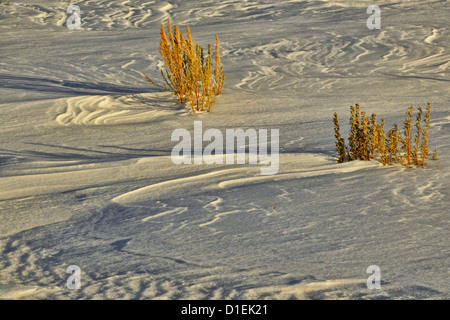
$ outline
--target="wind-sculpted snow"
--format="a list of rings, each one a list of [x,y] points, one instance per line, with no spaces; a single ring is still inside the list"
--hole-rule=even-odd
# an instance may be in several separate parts
[[[161,121],[161,118],[168,118],[174,114],[180,113],[180,107],[174,107],[173,102],[169,95],[165,94],[161,95],[145,94],[138,94],[127,96],[84,96],[67,99],[67,106],[64,113],[58,115],[56,118],[57,123],[64,125],[74,124],[75,125],[97,125],[120,124],[130,124],[144,122],[150,122]]]
[[[450,290],[448,281],[449,251],[450,112],[449,0],[403,0],[381,3],[381,30],[367,29],[369,0],[348,1],[254,0],[84,1],[10,0],[8,6],[0,5],[0,299],[448,299]],[[364,110],[384,118],[389,129],[396,122],[402,129],[405,108],[423,106],[431,102],[430,152],[437,148],[438,160],[428,160],[425,169],[381,165],[378,161],[337,163],[332,118],[334,111],[340,115],[343,137],[349,126],[346,116],[350,106],[359,103]],[[158,51],[160,24],[170,20],[181,25],[189,24],[194,38],[204,47],[219,37],[222,64],[227,81],[211,113],[192,114],[188,105],[178,104],[173,95],[146,82],[142,71],[160,84],[163,65]],[[171,153],[178,141],[172,141],[172,133],[179,128],[192,132],[195,121],[202,121],[203,130],[252,129],[279,129],[279,169],[275,175],[260,175],[261,164],[174,164]],[[81,29],[71,31],[66,26],[68,5],[80,6]],[[72,291],[67,285],[67,266],[76,265],[81,269],[81,289]],[[367,268],[373,264],[381,268],[381,290],[367,288]]]

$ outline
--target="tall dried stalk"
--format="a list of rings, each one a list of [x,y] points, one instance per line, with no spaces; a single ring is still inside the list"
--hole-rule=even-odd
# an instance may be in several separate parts
[[[393,128],[389,130],[388,135],[387,147],[389,156],[388,164],[398,163],[399,161],[398,146],[398,128],[397,124],[394,124]]]
[[[421,158],[420,165],[423,166],[425,165],[425,160],[426,158],[429,154],[428,141],[428,137],[430,125],[430,120],[431,106],[428,102],[427,107],[427,112],[426,112],[424,121],[425,123],[425,127],[422,132],[422,142],[420,147],[421,151]]]
[[[208,54],[203,64],[203,58],[202,61],[202,90],[203,88],[202,95],[202,104],[203,108],[209,112],[211,108],[214,101],[215,94],[214,85],[212,78],[212,62],[211,45],[208,45]]]
[[[333,120],[335,127],[334,127],[336,142],[335,142],[337,150],[339,155],[338,162],[341,163],[345,161],[347,157],[348,151],[348,150],[345,144],[345,140],[341,137],[340,133],[340,129],[338,116],[337,113],[334,113],[334,118]]]
[[[225,80],[225,76],[223,73],[223,68],[221,65],[220,57],[219,44],[219,40],[217,34],[216,36],[216,52],[215,61],[214,80],[215,78],[214,90],[216,95],[219,95],[222,91]]]
[[[167,35],[161,22],[160,35],[160,45],[159,52],[168,70],[160,70],[165,83],[164,84],[165,89],[177,96],[179,102],[181,103],[185,102],[184,98],[188,90],[188,88],[184,73],[185,69],[184,48],[183,49],[184,38],[177,24],[171,29],[170,20],[167,23]]]
[[[416,135],[414,141],[414,148],[412,154],[413,160],[418,167],[420,164],[419,156],[420,142],[420,138],[422,130],[421,123],[422,119],[423,111],[421,107],[418,107],[418,113],[416,117],[415,128],[416,126]]]
[[[378,144],[378,130],[377,117],[375,113],[372,113],[371,119],[370,132],[370,158],[374,159]]]
[[[405,165],[410,165],[411,163],[412,147],[412,131],[411,124],[413,113],[413,106],[412,106],[410,107],[409,107],[406,113],[407,116],[404,122],[404,137],[400,137],[400,141],[402,145],[401,149],[404,151]]]
[[[378,143],[377,147],[379,154],[380,152],[381,162],[384,166],[388,163],[388,159],[387,150],[385,146],[386,137],[385,134],[385,121],[382,117],[381,122],[381,123],[378,127]]]
[[[350,130],[348,138],[349,140],[349,152],[350,150],[349,160],[355,160],[359,159],[359,151],[358,147],[359,139],[359,105],[357,104],[354,106],[356,107],[350,106]]]
[[[361,160],[370,160],[370,147],[369,126],[369,121],[367,117],[365,112],[361,112],[361,116],[359,134],[359,139],[358,143],[359,147],[359,156]]]
[[[208,44],[208,55],[204,57],[203,49],[196,43],[195,51],[195,55],[191,56],[191,52],[188,52],[189,70],[188,75],[189,91],[188,95],[190,104],[193,111],[210,111],[211,108],[214,101],[214,94],[213,83],[211,78],[212,72],[212,67],[211,46]]]

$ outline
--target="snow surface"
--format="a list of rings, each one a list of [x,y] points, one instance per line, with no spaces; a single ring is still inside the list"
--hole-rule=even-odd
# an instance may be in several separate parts
[[[378,1],[381,11],[381,30],[368,30],[366,10],[374,1],[289,1],[247,0],[91,1],[10,0],[8,6],[0,5],[0,298],[10,299],[450,299],[449,207],[450,181],[450,55],[449,0],[414,0]],[[343,132],[347,132],[349,106],[358,102],[364,110],[385,118],[388,126],[403,122],[406,109],[411,105],[424,107],[428,101],[432,104],[431,148],[438,148],[439,160],[428,162],[427,168],[384,167],[376,161],[337,164],[332,119],[333,112],[339,113]],[[217,97],[211,113],[194,115],[169,94],[147,84],[141,72],[159,81],[159,24],[169,18],[180,25],[189,24],[194,37],[204,47],[219,35],[226,82],[223,94]],[[205,129],[280,129],[280,167],[277,175],[261,176],[259,165],[174,165],[171,160],[172,131],[182,127],[192,132],[194,120],[201,120]],[[81,7],[82,30],[69,30],[65,25],[69,4]],[[66,268],[72,264],[81,268],[81,290],[68,290]],[[381,268],[381,290],[366,288],[367,269],[372,264]]]

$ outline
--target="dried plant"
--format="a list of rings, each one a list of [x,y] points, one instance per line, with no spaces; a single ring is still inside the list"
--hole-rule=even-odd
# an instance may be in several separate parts
[[[355,107],[351,106],[350,109],[350,132],[348,137],[349,141],[349,152],[350,150],[349,160],[355,160],[359,159],[359,150],[358,146],[359,140],[359,116],[360,108],[358,104],[356,104]]]
[[[215,81],[214,90],[216,95],[219,95],[222,91],[225,80],[225,76],[223,73],[223,68],[221,65],[220,57],[219,44],[219,40],[217,34],[216,36],[216,49],[215,64],[214,77]]]
[[[388,135],[388,139],[386,143],[386,145],[388,152],[389,156],[388,157],[388,164],[398,163],[399,161],[398,145],[399,141],[398,136],[398,128],[397,124],[394,124],[393,128],[389,130]]]
[[[425,116],[423,118],[423,111],[419,106],[415,124],[416,132],[414,140],[414,149],[412,143],[412,126],[413,106],[407,109],[403,130],[403,136],[396,123],[389,131],[386,139],[385,126],[385,120],[381,118],[381,124],[377,124],[377,117],[375,113],[372,114],[370,122],[364,111],[360,111],[360,105],[350,106],[350,131],[348,136],[349,142],[348,148],[345,142],[345,140],[341,137],[337,113],[334,113],[334,119],[336,146],[339,155],[337,161],[340,162],[355,160],[367,160],[374,159],[377,151],[380,156],[380,162],[384,165],[390,165],[395,163],[399,163],[406,166],[410,166],[412,162],[421,167],[425,166],[426,159],[429,155],[428,138],[430,126],[431,105],[428,102]],[[437,150],[434,149],[433,159],[437,159]],[[422,120],[425,124],[422,128]]]
[[[403,130],[404,128],[404,137],[400,136],[400,141],[402,145],[401,149],[404,151],[405,164],[408,165],[412,164],[411,163],[412,147],[411,148],[412,132],[411,124],[413,113],[413,106],[409,107],[406,113],[407,116],[405,120]]]
[[[370,139],[370,159],[374,159],[378,145],[378,140],[379,136],[378,131],[377,117],[375,113],[372,113],[370,124],[370,135],[369,133]]]
[[[163,24],[161,22],[160,33],[160,45],[159,52],[167,69],[165,70],[161,69],[160,71],[164,81],[163,86],[160,85],[153,81],[145,74],[144,75],[149,82],[159,87],[163,87],[173,94],[177,96],[178,101],[181,103],[185,102],[184,98],[188,90],[184,72],[185,68],[184,50],[183,48],[184,38],[177,25],[174,26],[172,31],[170,20],[167,23],[167,33],[165,32]]]
[[[334,127],[336,141],[335,143],[339,155],[338,162],[340,163],[344,162],[347,158],[348,150],[346,145],[345,144],[345,139],[341,137],[340,133],[340,129],[338,116],[337,113],[334,113],[334,121],[335,129]]]
[[[412,154],[413,159],[414,163],[418,166],[420,165],[419,155],[420,143],[420,138],[422,131],[421,123],[422,119],[423,111],[421,107],[418,107],[418,113],[417,113],[415,125],[416,129],[416,135],[414,141],[414,148]]]
[[[420,165],[423,167],[425,164],[426,157],[429,155],[428,141],[428,137],[430,125],[431,106],[428,102],[427,107],[427,111],[425,115],[424,121],[425,123],[425,127],[422,132],[422,142],[420,148],[421,152],[421,156]]]
[[[206,56],[198,43],[193,40],[189,26],[186,26],[186,37],[184,37],[177,24],[172,28],[169,20],[167,24],[167,32],[165,31],[162,22],[160,34],[161,39],[159,51],[167,70],[160,69],[165,84],[161,85],[152,80],[145,74],[143,74],[147,80],[154,85],[165,89],[177,96],[178,101],[182,103],[189,101],[193,112],[200,111],[210,111],[214,101],[214,96],[220,94],[223,88],[225,77],[222,73],[223,69],[220,62],[219,41],[216,34],[216,50],[214,76],[213,78],[211,45],[208,45],[208,51]]]
[[[214,84],[212,78],[212,64],[211,45],[208,45],[208,56],[203,60],[203,54],[201,59],[202,63],[202,78],[201,76],[202,82],[202,95],[201,106],[209,112],[211,108],[214,101],[215,92],[214,88]],[[196,108],[199,108],[198,104]]]
[[[388,159],[387,150],[385,144],[386,139],[385,132],[385,122],[384,118],[382,118],[381,123],[378,128],[378,143],[377,148],[380,154],[381,162],[384,166],[388,163]]]
[[[361,112],[361,116],[359,132],[358,151],[361,160],[370,160],[370,146],[369,125],[369,120],[367,117],[365,112]]]
[[[189,69],[187,74],[188,84],[188,98],[193,112],[198,111],[209,111],[214,101],[214,93],[213,84],[211,78],[212,70],[211,45],[208,46],[208,56],[204,57],[203,49],[197,44],[195,44],[195,55],[188,51],[187,55]]]
[[[350,131],[348,136],[349,140],[349,147],[348,156],[349,160],[369,160],[372,156],[372,145],[376,139],[372,137],[371,132],[376,132],[376,129],[372,128],[369,120],[365,112],[360,112],[360,107],[357,103],[354,108],[352,105],[350,108]],[[376,118],[375,121],[376,124]]]

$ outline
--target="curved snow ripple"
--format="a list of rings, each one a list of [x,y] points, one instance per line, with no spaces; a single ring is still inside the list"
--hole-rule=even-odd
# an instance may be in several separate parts
[[[140,2],[127,0],[120,3],[116,1],[94,1],[85,1],[81,7],[84,12],[83,19],[84,24],[83,28],[90,30],[117,30],[137,28],[145,28],[150,26],[155,22],[163,20],[171,17],[170,12],[175,6],[168,2],[152,1]]]
[[[168,97],[166,93],[157,94],[149,93],[147,94],[128,95],[116,97],[101,95],[76,97],[65,99],[66,105],[64,112],[56,117],[56,122],[61,125],[110,125],[151,122],[164,117],[173,116],[174,111],[181,109],[177,106],[174,107],[174,103],[162,96]]]
[[[84,30],[120,30],[127,29],[144,28],[149,26],[153,23],[169,17],[172,9],[177,6],[168,2],[150,1],[110,1],[102,0],[98,1],[88,0],[78,4],[81,10],[81,28]],[[15,2],[11,2],[7,9],[6,13],[17,18],[22,24],[26,24],[36,27],[48,29],[58,29],[62,27],[66,28],[67,15],[66,11],[69,3],[61,1],[54,1],[51,6],[46,7],[34,4]],[[12,29],[14,26],[5,25],[4,28]]]
[[[285,169],[274,175],[260,176],[260,166],[248,166],[215,170],[205,173],[194,174],[190,176],[184,176],[149,185],[123,194],[116,197],[111,201],[122,204],[128,204],[165,199],[170,199],[174,194],[195,195],[201,194],[208,191],[213,192],[213,191],[243,187],[260,183],[267,183],[300,179],[325,175],[352,172],[378,166],[380,165],[374,162],[350,162],[342,164],[331,163],[330,159],[322,155],[316,154],[282,154],[280,161]],[[314,169],[303,169],[306,164]]]
[[[236,87],[243,90],[280,92],[285,90],[312,89],[316,91],[334,89],[344,86],[352,86],[355,80],[379,74],[387,74],[403,77],[425,76],[431,80],[438,75],[442,78],[446,77],[450,64],[450,55],[446,49],[445,44],[448,39],[445,28],[436,29],[432,27],[431,32],[423,28],[414,33],[409,32],[397,27],[388,26],[376,33],[370,33],[366,36],[352,35],[344,31],[333,31],[309,37],[310,30],[302,30],[302,39],[292,36],[284,38],[268,39],[262,44],[257,42],[231,48],[225,43],[222,55],[237,59],[245,56],[249,59],[251,67],[246,70]]]

